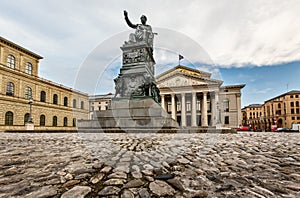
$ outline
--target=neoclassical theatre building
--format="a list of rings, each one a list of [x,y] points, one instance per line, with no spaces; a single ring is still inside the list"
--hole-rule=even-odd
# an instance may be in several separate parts
[[[64,86],[39,77],[38,75],[39,63],[42,57],[4,38],[0,37],[0,131],[9,130],[21,130],[25,129],[25,123],[28,122],[30,113],[30,107],[29,102],[31,102],[32,112],[32,118],[35,128],[39,130],[71,130],[76,129],[76,123],[78,119],[88,119],[88,95]]]
[[[217,80],[211,78],[211,73],[201,71],[183,66],[178,66],[163,73],[156,78],[158,86],[160,90],[161,100],[161,104],[164,109],[171,114],[172,118],[176,120],[183,127],[204,127],[220,125],[221,126],[235,128],[242,124],[241,105],[241,90],[246,84],[237,85],[223,86],[222,87],[223,81]]]

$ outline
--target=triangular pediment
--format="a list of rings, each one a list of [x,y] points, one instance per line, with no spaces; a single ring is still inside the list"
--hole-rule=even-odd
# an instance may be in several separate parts
[[[202,78],[200,77],[196,78],[193,76],[189,76],[180,74],[176,74],[171,76],[170,76],[167,78],[160,81],[157,81],[159,87],[175,87],[190,86],[203,85],[214,84],[218,84],[218,83],[209,79]]]
[[[210,78],[211,74],[207,72],[204,72],[186,67],[182,66],[178,66],[174,68],[165,72],[157,77],[157,81],[158,87],[162,88],[163,87],[177,87],[188,86],[207,85],[221,85],[223,82],[219,80],[212,79]]]

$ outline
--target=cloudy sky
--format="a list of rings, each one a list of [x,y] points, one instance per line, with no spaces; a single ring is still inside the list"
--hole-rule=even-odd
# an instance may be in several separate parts
[[[114,90],[112,79],[116,77],[120,68],[121,52],[120,47],[132,31],[125,23],[122,10],[126,9],[132,22],[139,23],[140,15],[145,14],[148,18],[148,22],[158,34],[155,39],[155,48],[156,74],[178,65],[178,52],[185,57],[181,64],[211,72],[215,78],[224,81],[224,85],[235,84],[247,84],[242,93],[242,106],[254,103],[259,103],[293,89],[300,89],[300,13],[300,0],[188,0],[153,0],[149,1],[141,0],[122,1],[112,0],[108,1],[96,0],[0,0],[0,36],[12,41],[44,57],[40,63],[39,76],[75,88],[90,94],[103,94]]]

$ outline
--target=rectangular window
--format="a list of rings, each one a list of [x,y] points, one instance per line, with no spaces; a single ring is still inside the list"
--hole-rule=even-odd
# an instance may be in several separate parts
[[[167,105],[167,111],[170,112],[171,112],[171,102],[168,102]]]
[[[299,114],[300,112],[299,108],[296,109],[296,114]]]
[[[180,112],[181,110],[181,102],[178,101],[177,104],[177,112]]]
[[[225,116],[224,120],[224,124],[229,124],[229,116]]]
[[[187,101],[186,104],[186,111],[191,111],[191,101]]]
[[[294,107],[294,102],[292,102],[290,103],[291,107]]]
[[[211,112],[211,102],[209,101],[207,101],[207,111],[210,112]]]
[[[295,113],[294,109],[291,109],[291,114],[294,114]]]
[[[295,120],[295,117],[292,117],[292,120]]]
[[[200,111],[201,109],[201,101],[197,100],[196,103],[196,107],[197,111]]]

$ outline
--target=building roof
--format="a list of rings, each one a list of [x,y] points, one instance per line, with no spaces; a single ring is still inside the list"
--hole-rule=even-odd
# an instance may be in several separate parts
[[[184,73],[188,72],[189,74],[197,76],[201,76],[210,78],[211,74],[212,73],[202,71],[192,68],[185,66],[179,65],[175,67],[169,70],[168,70],[157,76],[156,75],[156,79],[157,79],[163,76],[176,70],[181,72]]]
[[[22,47],[21,46],[14,43],[0,36],[0,41],[5,44],[20,51],[33,57],[37,59],[43,59],[43,57],[37,54]]]
[[[110,93],[106,94],[102,94],[96,95],[90,95],[89,98],[90,100],[105,99],[110,99],[114,97],[114,94]]]
[[[280,95],[272,98],[271,99],[264,101],[267,102],[272,101],[273,100],[284,96],[287,95],[300,94],[300,90],[293,90],[288,92],[287,92]]]
[[[238,85],[228,85],[220,87],[223,89],[227,89],[240,88],[240,89],[245,87],[247,85],[245,84],[240,84]]]
[[[243,109],[250,108],[258,108],[263,106],[263,104],[251,104],[249,105],[244,107]]]

